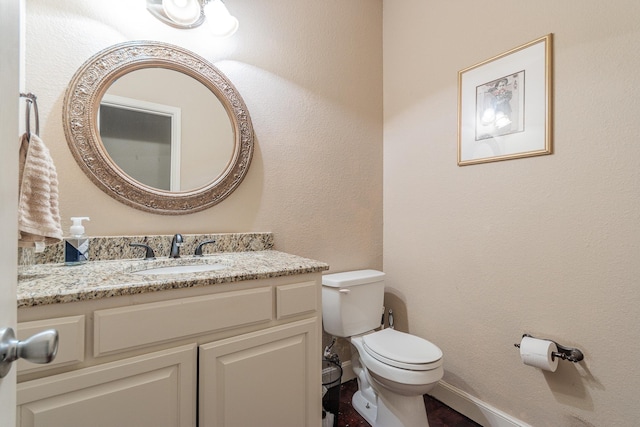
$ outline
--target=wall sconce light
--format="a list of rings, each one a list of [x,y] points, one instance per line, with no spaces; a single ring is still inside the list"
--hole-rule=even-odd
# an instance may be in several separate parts
[[[239,24],[237,19],[231,15],[224,4],[221,0],[147,0],[147,8],[150,13],[166,24],[178,29],[189,29],[198,27],[206,21],[210,31],[214,36],[221,37],[229,37],[237,31]]]

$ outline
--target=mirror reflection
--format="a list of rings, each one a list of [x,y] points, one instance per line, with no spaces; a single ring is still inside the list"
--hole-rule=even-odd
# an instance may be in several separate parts
[[[143,184],[158,189],[170,191],[194,190],[214,181],[226,168],[233,154],[234,142],[233,129],[226,110],[215,94],[198,81],[178,71],[161,68],[143,68],[127,73],[112,83],[101,100],[98,115],[99,134],[106,151],[116,165],[132,178]]]

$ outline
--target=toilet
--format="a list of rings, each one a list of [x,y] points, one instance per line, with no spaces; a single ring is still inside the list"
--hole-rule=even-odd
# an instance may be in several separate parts
[[[352,345],[352,367],[357,377],[358,389],[352,399],[353,406],[372,427],[424,427],[428,425],[423,395],[433,388],[443,376],[443,353],[437,346],[425,339],[389,328],[376,331],[380,327],[384,295],[384,273],[376,270],[360,270],[324,275],[322,279],[322,300],[323,328],[328,334],[349,339]]]

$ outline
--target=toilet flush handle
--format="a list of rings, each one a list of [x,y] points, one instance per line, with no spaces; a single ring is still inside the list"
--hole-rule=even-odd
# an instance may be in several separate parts
[[[350,289],[346,288],[341,288],[340,287],[339,292],[345,294],[349,294],[351,292]]]

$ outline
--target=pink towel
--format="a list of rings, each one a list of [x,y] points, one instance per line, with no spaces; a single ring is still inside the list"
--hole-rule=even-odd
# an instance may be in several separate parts
[[[41,247],[59,242],[62,238],[58,198],[58,182],[56,170],[48,149],[42,140],[36,135],[32,133],[30,137],[25,133],[21,138],[19,180],[20,184],[18,214],[19,247]]]

